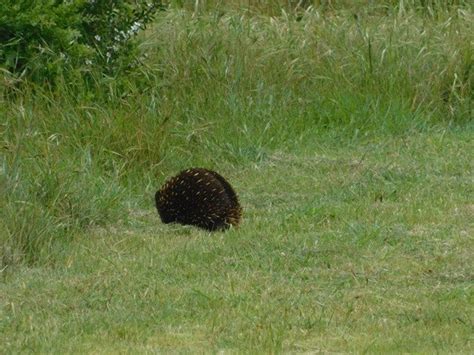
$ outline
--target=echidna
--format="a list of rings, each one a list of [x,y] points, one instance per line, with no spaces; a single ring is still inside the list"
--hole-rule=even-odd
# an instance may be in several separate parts
[[[176,222],[185,225],[194,225],[211,231],[228,228],[230,225],[237,226],[240,222],[242,210],[236,194],[230,184],[220,175],[213,171],[201,168],[192,168],[183,171],[176,176],[168,180],[160,190],[156,192],[155,197],[156,206],[161,219],[163,223],[169,223]]]

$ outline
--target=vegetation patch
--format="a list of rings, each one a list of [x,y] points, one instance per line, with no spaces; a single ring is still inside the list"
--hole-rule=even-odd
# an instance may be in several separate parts
[[[97,7],[93,17],[81,16],[99,3],[80,1],[41,8],[11,1],[0,12],[0,342],[6,352],[240,351],[249,352],[472,352],[473,258],[473,174],[472,73],[473,9],[469,2],[412,1],[348,2],[287,2],[268,5],[257,2],[192,2],[148,3],[115,2],[116,12]],[[168,178],[189,167],[209,168],[225,176],[235,189],[243,209],[242,225],[225,232],[210,233],[190,226],[161,224],[152,196]],[[109,22],[135,32],[123,41],[113,60],[105,53],[116,42]]]

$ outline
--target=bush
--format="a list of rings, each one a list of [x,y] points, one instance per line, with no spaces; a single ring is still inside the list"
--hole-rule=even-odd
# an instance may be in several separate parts
[[[152,20],[154,15],[162,6],[159,0],[144,1],[116,0],[80,0],[76,1],[50,0],[36,2],[25,0],[4,0],[0,9],[0,66],[4,73],[11,74],[17,78],[25,78],[38,83],[53,83],[61,75],[70,75],[81,74],[97,69],[110,75],[124,69],[128,69],[136,59],[136,35]]]

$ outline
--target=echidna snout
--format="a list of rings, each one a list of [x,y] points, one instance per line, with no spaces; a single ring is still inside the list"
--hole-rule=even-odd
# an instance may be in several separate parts
[[[242,210],[235,192],[229,183],[220,175],[213,171],[201,168],[193,168],[185,170],[168,180],[160,190],[156,192],[155,197],[156,206],[161,219],[163,223],[170,223],[174,222],[186,225],[194,225],[209,230],[227,229],[230,225],[236,226],[240,223]]]

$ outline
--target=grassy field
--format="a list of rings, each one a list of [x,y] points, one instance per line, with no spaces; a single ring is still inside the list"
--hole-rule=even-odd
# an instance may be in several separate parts
[[[222,7],[222,2],[201,2],[202,8],[179,9],[178,1],[144,34],[141,50],[148,55],[142,70],[124,78],[101,78],[100,91],[68,82],[52,91],[26,86],[13,97],[0,90],[0,353],[33,352],[218,352],[414,352],[473,353],[474,291],[474,131],[472,111],[472,55],[474,14],[468,5],[412,7],[383,2],[387,6],[339,7],[322,6],[271,16],[276,10],[257,6],[248,11]],[[167,177],[189,166],[202,166],[218,170],[234,185],[245,211],[242,227],[211,234],[191,227],[161,224],[153,205],[153,194]]]

